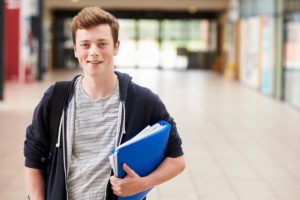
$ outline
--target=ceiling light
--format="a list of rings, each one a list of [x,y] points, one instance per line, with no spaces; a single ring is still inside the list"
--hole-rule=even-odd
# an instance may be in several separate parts
[[[191,14],[195,14],[197,11],[197,7],[195,6],[189,6],[188,8],[188,12]]]

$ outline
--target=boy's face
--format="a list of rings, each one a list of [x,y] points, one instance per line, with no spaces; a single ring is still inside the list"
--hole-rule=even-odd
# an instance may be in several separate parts
[[[119,40],[115,45],[114,43],[112,35],[111,27],[106,24],[95,26],[88,29],[78,29],[76,32],[76,44],[74,48],[75,56],[78,60],[80,64],[83,69],[84,75],[89,76],[93,76],[102,75],[113,72],[113,56],[117,55],[119,47]]]

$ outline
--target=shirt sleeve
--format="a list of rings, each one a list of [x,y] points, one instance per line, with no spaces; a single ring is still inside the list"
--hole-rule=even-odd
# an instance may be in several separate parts
[[[162,101],[161,101],[159,97],[158,96],[158,100],[154,109],[154,116],[155,120],[153,121],[157,122],[159,120],[164,120],[171,124],[171,129],[169,137],[167,149],[166,154],[167,157],[171,157],[173,158],[181,156],[185,153],[183,153],[182,145],[182,141],[178,133],[176,123],[172,117],[171,117]]]

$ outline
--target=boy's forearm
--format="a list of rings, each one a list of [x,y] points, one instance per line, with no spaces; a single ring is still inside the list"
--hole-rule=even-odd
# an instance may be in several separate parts
[[[146,188],[147,189],[151,188],[167,181],[181,173],[185,168],[185,161],[183,156],[179,156],[181,157],[173,158],[167,157],[156,170],[149,175],[145,177],[143,177]]]
[[[30,168],[26,167],[25,170],[25,179],[27,187],[28,195],[30,199],[31,200],[44,200],[44,195],[45,197],[44,190],[44,181],[43,174],[42,170],[38,169]]]

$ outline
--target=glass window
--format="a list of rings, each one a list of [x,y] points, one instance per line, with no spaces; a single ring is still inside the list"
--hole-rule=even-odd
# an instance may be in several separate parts
[[[133,19],[119,19],[120,30],[119,31],[120,46],[118,54],[115,58],[115,65],[118,67],[134,67],[138,64],[136,62],[137,52],[136,31],[137,21]]]
[[[139,24],[139,39],[142,40],[155,40],[159,38],[159,21],[157,20],[138,20]]]
[[[135,40],[136,36],[136,20],[126,19],[119,19],[120,30],[119,31],[119,36],[120,40]]]
[[[159,21],[157,20],[138,20],[139,24],[139,40],[137,46],[137,66],[143,68],[143,67],[150,68],[155,68],[159,67],[160,61],[160,54],[159,56],[160,51],[158,39],[159,37]]]

